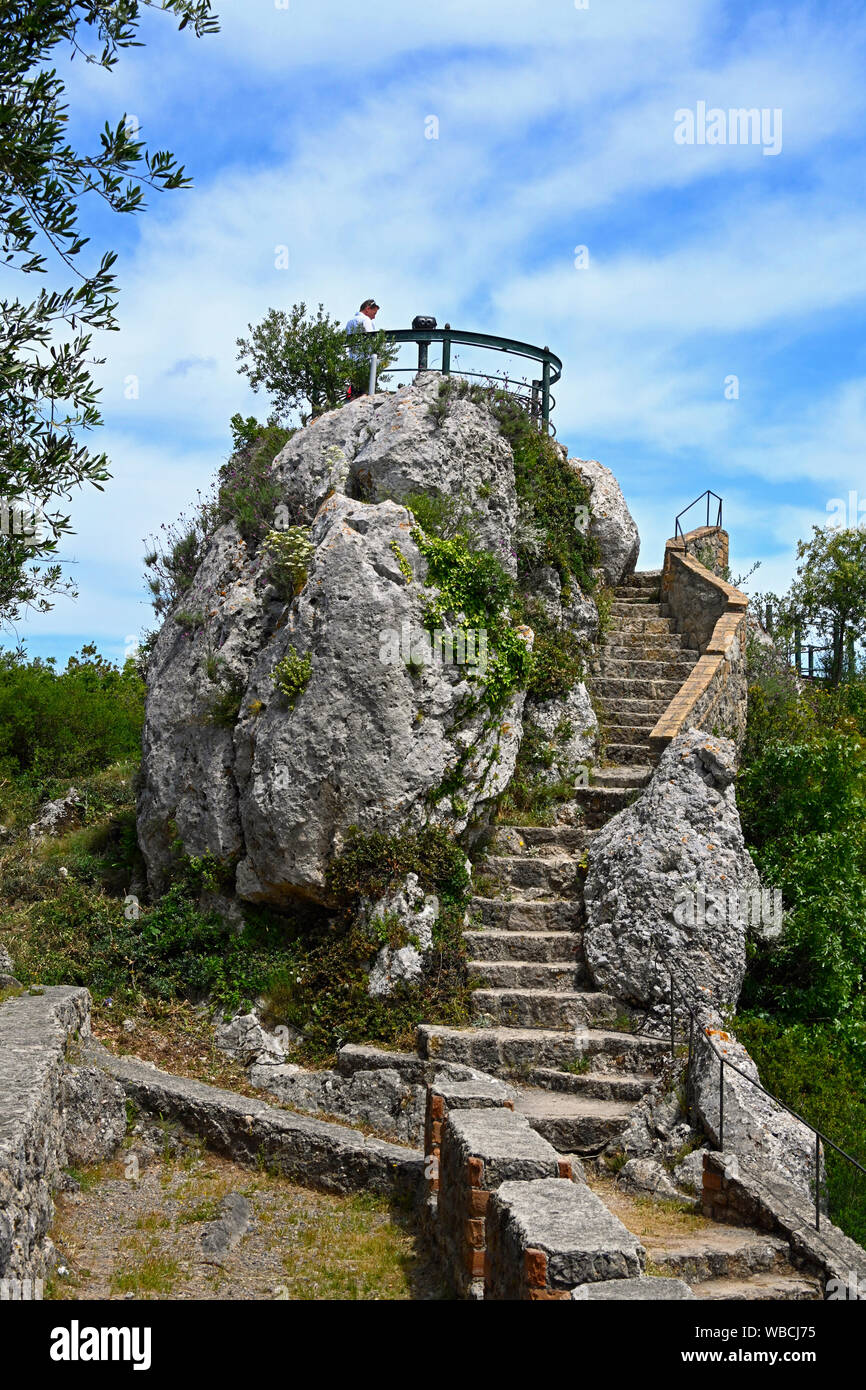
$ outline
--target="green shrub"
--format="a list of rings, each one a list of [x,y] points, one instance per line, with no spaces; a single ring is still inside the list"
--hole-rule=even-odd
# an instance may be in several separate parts
[[[311,540],[308,527],[293,526],[284,531],[269,531],[261,544],[266,574],[287,603],[301,591],[306,581],[307,567],[316,547]]]
[[[79,655],[70,657],[63,672],[56,671],[53,660],[28,659],[24,652],[0,652],[0,777],[25,778],[37,788],[54,780],[78,778],[128,758],[139,756],[144,713],[145,687],[131,659],[120,668],[100,656],[93,644],[83,646]]]
[[[471,549],[462,537],[456,536],[448,540],[426,536],[418,527],[411,533],[427,563],[427,583],[439,589],[439,595],[429,602],[425,616],[425,626],[432,632],[446,629],[450,621],[459,617],[462,629],[486,630],[489,653],[486,672],[478,679],[483,682],[483,699],[493,711],[500,709],[514,690],[525,686],[532,670],[532,655],[511,617],[510,606],[514,598],[514,584],[496,558],[487,552]]]
[[[291,646],[282,660],[277,663],[271,675],[272,682],[288,702],[289,708],[293,709],[297,699],[306,687],[311,673],[311,657],[308,653],[301,657]]]
[[[598,544],[577,523],[579,509],[589,507],[590,491],[576,472],[569,467],[552,438],[542,433],[516,397],[502,390],[493,390],[490,394],[491,408],[513,452],[517,495],[524,513],[532,517],[546,538],[541,555],[534,544],[522,546],[518,543],[517,557],[520,573],[535,569],[540,562],[557,568],[566,596],[573,578],[583,592],[591,592],[595,586],[592,569],[599,559]]]
[[[417,1024],[433,1018],[444,1023],[467,1023],[469,1002],[462,931],[470,884],[463,851],[443,828],[435,828],[402,836],[349,832],[343,852],[330,863],[328,885],[340,907],[339,916],[313,924],[296,944],[293,960],[274,974],[267,990],[271,1021],[284,1022],[303,1030],[305,1052],[313,1058],[326,1057],[347,1041],[398,1042],[411,1045]],[[438,898],[440,910],[434,929],[433,945],[420,981],[385,998],[371,996],[367,988],[369,968],[374,955],[387,940],[398,941],[387,921],[364,920],[358,909],[362,897],[375,900],[401,884],[408,873],[417,873],[421,887]]]

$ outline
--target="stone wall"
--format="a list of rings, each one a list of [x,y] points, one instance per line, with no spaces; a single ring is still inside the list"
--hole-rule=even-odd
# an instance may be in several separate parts
[[[90,1068],[72,1069],[67,1060],[68,1045],[78,1036],[86,1036],[90,1027],[90,996],[84,988],[58,987],[7,999],[0,1007],[0,1279],[25,1280],[42,1277],[53,1263],[53,1248],[49,1234],[54,1212],[52,1195],[69,1163],[104,1159],[117,1148],[125,1131],[125,1111],[121,1089]]]
[[[745,733],[747,702],[746,645],[748,597],[709,570],[688,552],[681,540],[667,542],[661,588],[663,608],[690,647],[701,652],[699,661],[651,732],[651,745],[659,752],[681,732],[698,727],[732,738],[740,746]],[[715,548],[727,557],[727,534],[710,527],[715,534]],[[694,544],[694,538],[709,528],[702,528],[685,536],[686,547]]]
[[[436,1213],[437,1241],[447,1277],[455,1293],[461,1297],[482,1297],[485,1273],[486,1215],[490,1196],[504,1182],[514,1180],[525,1182],[537,1178],[570,1179],[572,1166],[529,1126],[527,1119],[502,1105],[450,1110],[441,1132],[441,1150],[438,1171],[439,1187]]]
[[[866,1252],[823,1215],[816,1227],[815,1207],[798,1191],[765,1169],[758,1175],[755,1169],[742,1163],[737,1155],[726,1152],[707,1151],[704,1155],[702,1209],[705,1216],[727,1224],[747,1226],[782,1234],[789,1242],[791,1259],[797,1266],[823,1279],[825,1297],[832,1299],[866,1299]]]

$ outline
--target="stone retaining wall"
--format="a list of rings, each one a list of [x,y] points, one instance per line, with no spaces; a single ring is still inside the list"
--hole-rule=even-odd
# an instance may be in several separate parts
[[[754,1227],[783,1235],[789,1241],[792,1263],[822,1279],[826,1298],[866,1298],[866,1252],[823,1215],[816,1229],[814,1205],[805,1201],[802,1192],[776,1179],[768,1179],[765,1171],[759,1176],[735,1154],[706,1150],[704,1157],[702,1208],[704,1215],[724,1223]]]
[[[68,1163],[103,1159],[118,1146],[125,1130],[125,1112],[121,1090],[90,1069],[73,1070],[67,1062],[67,1049],[74,1038],[88,1035],[90,1027],[90,996],[85,988],[54,987],[37,994],[23,993],[0,1004],[0,1279],[29,1280],[42,1277],[52,1264],[53,1248],[49,1235],[54,1212],[52,1196]]]
[[[747,703],[746,654],[747,596],[703,566],[687,549],[707,528],[687,534],[684,548],[682,539],[667,541],[661,591],[663,606],[689,645],[701,652],[700,659],[653,729],[650,738],[652,748],[659,752],[680,733],[694,727],[728,736],[740,745],[745,734]],[[719,531],[715,544],[727,555],[727,534]]]

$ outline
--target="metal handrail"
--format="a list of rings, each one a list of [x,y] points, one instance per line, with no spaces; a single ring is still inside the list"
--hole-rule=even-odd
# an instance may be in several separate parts
[[[714,526],[721,529],[722,525],[722,515],[723,499],[712,491],[707,489],[677,515],[675,519],[675,527],[674,538],[682,537],[685,550],[685,534],[679,520],[689,511],[706,497],[706,526],[710,528],[710,499],[714,498],[718,503],[717,516]]]
[[[671,1059],[675,1062],[676,1032],[676,1015],[674,992],[678,994],[689,1015],[689,1046],[686,1070],[686,1094],[689,1085],[694,1047],[695,1024],[719,1063],[719,1129],[718,1146],[721,1152],[724,1148],[724,1070],[727,1066],[800,1122],[815,1135],[815,1228],[820,1231],[820,1171],[821,1143],[831,1148],[861,1173],[866,1175],[866,1168],[804,1117],[721,1053],[714,1044],[709,1029],[700,1024],[699,1016],[676,980],[672,969],[667,965],[671,985],[670,994],[670,1035]],[[700,990],[686,968],[679,963],[679,972],[687,978],[695,990]]]
[[[527,358],[542,363],[542,376],[531,383],[531,413],[540,419],[540,427],[544,433],[553,432],[550,417],[555,402],[551,394],[551,386],[561,379],[563,367],[562,360],[546,346],[540,348],[522,341],[485,333],[456,330],[446,323],[443,328],[383,330],[386,340],[393,342],[415,342],[418,346],[418,371],[432,370],[428,364],[428,349],[433,342],[442,343],[442,363],[439,369],[444,375],[451,375],[451,345],[455,343],[476,346]],[[463,376],[487,376],[482,373],[459,372]],[[405,371],[409,368],[388,368],[390,372]],[[486,379],[506,379],[494,377]]]

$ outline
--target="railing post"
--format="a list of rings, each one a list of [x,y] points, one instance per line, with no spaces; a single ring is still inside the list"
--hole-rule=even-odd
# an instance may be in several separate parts
[[[808,674],[810,682],[814,680],[814,647],[810,644],[808,647]]]
[[[548,358],[545,354],[542,371],[542,430],[545,434],[549,434],[550,404],[550,363]],[[544,351],[547,355],[550,349],[545,345]]]
[[[720,1057],[719,1096],[719,1146],[720,1150],[724,1150],[724,1060]]]
[[[795,665],[798,676],[800,676],[802,659],[802,629],[800,620],[798,619],[795,625]]]
[[[685,1088],[686,1114],[688,1117],[691,1113],[690,1096],[690,1078],[691,1072],[694,1041],[694,1016],[690,1009],[689,1014],[689,1031],[688,1054]]]
[[[671,1059],[673,1063],[675,1052],[675,1016],[674,993],[674,982],[673,973],[670,971],[670,1037]]]
[[[378,354],[372,354],[370,365],[370,373],[368,387],[368,394],[373,395],[376,393],[378,358]]]
[[[428,356],[429,340],[418,340],[418,371],[426,371],[428,367]]]
[[[442,341],[442,359],[441,370],[444,375],[450,375],[451,340],[449,335],[450,324],[446,323],[444,326],[445,335]]]

